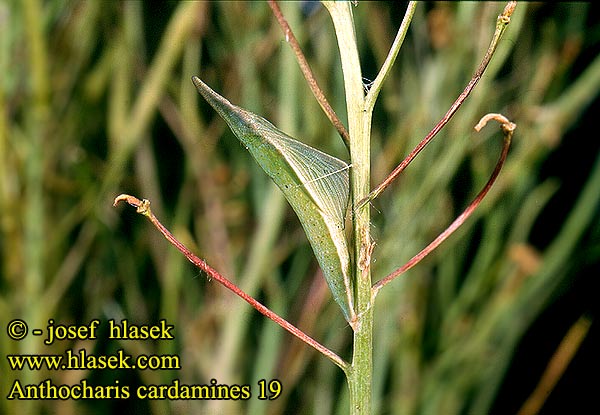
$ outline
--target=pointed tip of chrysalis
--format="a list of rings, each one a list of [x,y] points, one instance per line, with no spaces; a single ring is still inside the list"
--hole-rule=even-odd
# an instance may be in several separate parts
[[[199,77],[194,75],[191,79],[196,88],[200,88],[205,85],[201,80]]]
[[[192,76],[192,81],[197,90],[212,107],[225,119],[228,123],[232,121],[232,117],[236,115],[239,118],[240,109],[234,105],[228,100],[213,90],[197,76]]]
[[[199,92],[200,92],[202,96],[210,102],[211,101],[216,97],[214,96],[220,96],[214,91],[205,83],[197,76],[192,76],[191,80],[198,91]]]

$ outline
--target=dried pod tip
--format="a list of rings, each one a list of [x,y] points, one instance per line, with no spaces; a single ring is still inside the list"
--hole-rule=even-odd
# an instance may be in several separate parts
[[[149,212],[150,202],[146,199],[141,200],[133,196],[126,194],[121,194],[115,198],[114,203],[113,201],[113,206],[117,206],[118,202],[125,201],[130,205],[136,208],[137,213],[143,214],[147,214]]]

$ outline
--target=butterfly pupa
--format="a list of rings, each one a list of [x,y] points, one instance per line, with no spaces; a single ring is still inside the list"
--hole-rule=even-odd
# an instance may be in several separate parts
[[[302,225],[335,300],[341,308],[347,321],[354,321],[353,290],[350,275],[350,260],[348,247],[344,231],[344,224],[349,195],[349,165],[343,161],[296,140],[278,129],[267,120],[251,112],[234,105],[214,91],[195,75],[192,80],[198,91],[226,122],[235,135],[249,151],[260,166],[282,191],[298,217]]]

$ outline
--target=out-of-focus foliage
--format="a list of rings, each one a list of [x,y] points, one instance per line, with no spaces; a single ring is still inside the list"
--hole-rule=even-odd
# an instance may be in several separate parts
[[[196,253],[251,294],[343,356],[350,354],[351,332],[331,297],[296,217],[278,191],[215,114],[199,98],[189,78],[197,74],[232,101],[271,120],[282,130],[338,157],[348,159],[343,145],[307,88],[282,33],[266,4],[257,2],[77,2],[25,0],[0,3],[0,255],[0,312],[2,328],[13,318],[23,318],[31,328],[45,328],[49,319],[65,324],[87,324],[96,317],[103,322],[97,340],[58,341],[49,346],[33,335],[19,342],[0,335],[1,413],[103,414],[125,409],[133,413],[302,413],[347,413],[347,392],[341,371],[221,287],[208,281],[132,209],[112,209],[112,198],[123,191],[150,199],[155,215]],[[472,219],[433,255],[380,293],[375,310],[374,413],[404,414],[515,413],[534,388],[552,352],[570,325],[584,313],[596,317],[585,296],[571,308],[555,309],[564,297],[588,285],[598,259],[600,164],[595,133],[580,130],[594,114],[589,106],[597,101],[600,82],[600,26],[592,3],[520,3],[484,78],[446,129],[413,163],[395,185],[373,203],[374,278],[379,279],[409,259],[439,233],[473,197],[489,176],[500,148],[499,132],[492,126],[477,134],[471,129],[485,112],[502,112],[518,125],[507,164],[493,190]],[[375,186],[436,123],[471,77],[488,44],[502,2],[420,3],[402,51],[376,105],[373,129],[372,178]],[[138,385],[205,384],[250,384],[254,395],[249,401],[119,400],[5,400],[14,380],[33,385],[50,378],[54,384],[129,385],[133,396]],[[282,3],[282,7],[334,109],[345,118],[341,75],[335,37],[328,14],[316,3]],[[5,354],[60,353],[84,348],[93,354],[179,354],[181,370],[9,371]],[[401,3],[360,2],[354,9],[365,84],[375,77],[405,11]],[[162,318],[174,325],[174,341],[111,341],[106,321],[125,319],[138,324],[153,324]],[[562,319],[540,335],[534,371],[516,349],[540,317],[551,311]],[[277,401],[258,401],[258,379],[280,379],[284,389]]]

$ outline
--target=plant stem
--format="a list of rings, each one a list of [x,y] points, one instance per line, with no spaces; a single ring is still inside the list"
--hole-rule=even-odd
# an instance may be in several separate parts
[[[385,80],[387,77],[394,63],[398,53],[406,35],[409,26],[415,11],[417,3],[416,1],[411,1],[408,5],[406,12],[387,57],[383,64],[366,97],[365,108],[369,112],[373,110],[374,105]]]
[[[349,135],[345,127],[327,100],[322,90],[319,86],[292,30],[275,0],[269,0],[268,3],[272,10],[284,33],[286,40],[290,45],[296,57],[299,66],[310,88],[321,107],[342,138],[348,148],[350,144],[349,139]]]
[[[311,346],[324,355],[341,368],[344,372],[348,372],[348,364],[340,357],[332,351],[278,315],[249,295],[197,256],[178,240],[171,233],[156,217],[150,209],[150,202],[145,199],[141,200],[133,196],[122,194],[115,198],[113,206],[116,206],[119,202],[124,201],[136,208],[137,213],[141,214],[147,217],[150,221],[163,235],[166,239],[182,253],[189,261],[208,275],[210,279],[214,279],[243,299],[258,311],[304,342]]]
[[[550,360],[537,386],[531,395],[519,410],[518,415],[533,415],[538,414],[546,402],[548,397],[557,384],[575,355],[589,331],[592,321],[587,315],[583,315],[573,324],[563,339]]]
[[[353,22],[351,6],[349,2],[328,2],[323,2],[330,14],[334,25],[339,47],[344,78],[350,140],[352,204],[354,205],[368,195],[370,182],[370,133],[372,112],[365,109],[365,104],[360,63]],[[352,366],[347,376],[350,394],[350,414],[370,414],[372,389],[372,359],[373,309],[371,303],[371,273],[370,262],[373,245],[370,236],[370,212],[368,207],[361,209],[353,210],[354,260],[353,273],[356,294],[355,303],[357,318],[354,328],[354,337]]]
[[[161,96],[165,89],[169,77],[182,52],[185,41],[193,31],[202,3],[189,2],[179,4],[166,30],[159,47],[145,77],[145,81],[140,87],[140,91],[128,115],[126,125],[126,131],[122,131],[119,140],[119,146],[111,153],[108,165],[101,186],[101,193],[109,191],[121,178],[122,168],[141,139],[144,131],[148,126],[154,115]],[[97,200],[97,188],[90,193],[90,200]]]
[[[380,195],[401,173],[420,152],[437,134],[450,120],[470,94],[480,80],[492,57],[505,30],[510,22],[510,18],[516,6],[516,1],[510,1],[505,7],[502,13],[498,16],[496,24],[496,29],[485,55],[472,78],[459,96],[441,119],[427,135],[399,165],[366,197],[355,205],[355,209],[361,208],[366,204]]]
[[[504,143],[500,157],[492,174],[485,186],[467,207],[452,223],[427,246],[409,260],[408,262],[377,282],[373,287],[373,297],[376,296],[381,288],[417,264],[434,250],[462,225],[473,213],[487,194],[496,180],[506,160],[516,125],[500,114],[489,113],[485,115],[474,128],[478,132],[492,119],[500,123],[504,136]]]
[[[43,292],[45,283],[44,271],[44,169],[44,151],[49,117],[50,86],[47,50],[45,43],[43,9],[41,2],[34,0],[23,1],[24,13],[23,23],[27,30],[29,64],[31,107],[26,113],[27,155],[25,159],[24,194],[23,238],[24,246],[24,285],[23,310],[26,321],[34,327],[40,324],[45,311],[41,308],[38,300]],[[30,335],[20,345],[22,353],[34,354],[39,352],[39,343]],[[38,383],[39,374],[31,371],[25,371],[22,381],[26,383]],[[39,410],[39,402],[26,402],[23,412],[34,413]]]

